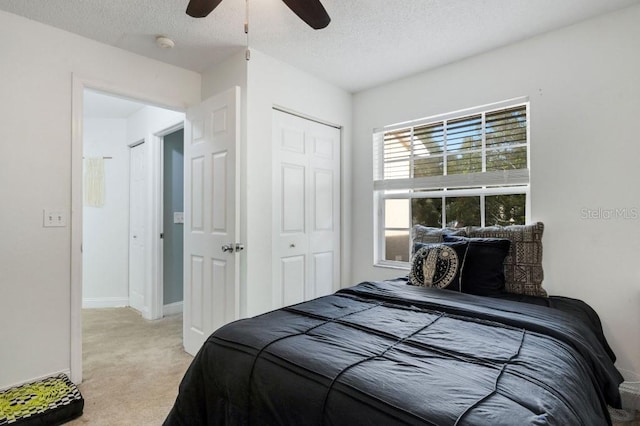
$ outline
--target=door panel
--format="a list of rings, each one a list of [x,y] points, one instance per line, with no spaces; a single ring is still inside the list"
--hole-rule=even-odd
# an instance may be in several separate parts
[[[292,257],[281,258],[282,272],[282,300],[281,302],[283,306],[299,303],[305,300],[305,290],[301,284],[305,282],[305,256],[292,256]]]
[[[203,308],[204,297],[203,296],[203,289],[204,285],[203,280],[204,276],[203,269],[204,261],[202,257],[192,255],[190,259],[190,275],[191,279],[189,283],[191,291],[189,317],[191,331],[201,335],[204,333]]]
[[[212,155],[212,170],[213,177],[212,184],[213,188],[212,207],[212,232],[220,234],[227,234],[228,221],[226,216],[228,200],[227,195],[228,162],[229,156],[227,150]]]
[[[305,168],[297,165],[282,164],[282,183],[281,190],[282,198],[281,209],[282,213],[281,230],[281,234],[303,233],[305,229]]]
[[[332,273],[334,269],[333,262],[333,252],[325,252],[323,253],[315,253],[313,257],[313,281],[316,285],[316,289],[319,294],[329,294],[333,292],[333,289],[331,285],[333,281]]]
[[[211,274],[213,283],[219,284],[212,286],[212,294],[211,305],[213,308],[212,314],[213,324],[225,324],[228,313],[228,307],[234,305],[233,296],[233,292],[228,290],[228,272],[227,268],[228,264],[227,260],[212,259],[211,264],[212,269]],[[227,299],[231,296],[231,300]]]
[[[340,276],[340,131],[341,130],[274,109],[273,114],[273,180],[274,220],[273,237],[273,309],[328,294],[338,289]]]
[[[205,191],[204,186],[204,157],[201,156],[190,159],[191,163],[191,168],[190,172],[191,176],[191,187],[190,212],[189,216],[191,220],[188,226],[191,232],[202,232],[204,229],[204,195]]]
[[[334,218],[333,206],[333,202],[335,195],[333,192],[333,184],[334,178],[332,170],[314,170],[314,182],[313,193],[315,197],[313,213],[314,213],[314,231],[332,231]]]
[[[184,245],[185,267],[184,346],[187,352],[195,355],[207,337],[219,327],[239,317],[239,251],[228,252],[221,248],[226,245],[234,247],[238,240],[238,190],[236,182],[237,170],[237,150],[240,134],[238,130],[239,110],[239,88],[234,88],[207,100],[187,112],[185,127],[185,237]]]

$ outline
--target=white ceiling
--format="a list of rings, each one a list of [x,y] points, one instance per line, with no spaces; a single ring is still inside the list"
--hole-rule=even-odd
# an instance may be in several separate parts
[[[311,29],[294,15],[280,0],[249,0],[250,46],[345,89],[354,92],[502,46],[595,16],[635,4],[640,0],[321,0],[333,20],[327,28],[317,31]],[[199,72],[219,63],[245,46],[246,39],[243,29],[246,0],[224,0],[207,18],[195,19],[185,15],[187,0],[0,0],[0,9],[36,20],[111,45],[155,59]],[[167,35],[176,42],[172,50],[159,49],[154,43],[156,35]]]
[[[111,95],[107,95],[93,90],[85,90],[83,98],[83,114],[84,118],[119,119],[123,119],[127,118],[145,106],[145,104],[124,98]]]

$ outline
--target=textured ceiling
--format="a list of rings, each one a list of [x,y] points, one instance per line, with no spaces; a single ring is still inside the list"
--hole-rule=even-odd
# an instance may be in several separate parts
[[[354,92],[424,70],[445,64],[589,18],[638,3],[637,0],[321,0],[333,20],[327,28],[317,31],[311,29],[294,15],[280,0],[249,0],[250,46],[350,91]],[[245,46],[246,40],[243,30],[246,2],[242,0],[224,0],[207,18],[195,19],[184,14],[188,0],[0,0],[0,9],[36,20],[95,40],[162,61],[200,72],[222,61]],[[154,44],[155,35],[167,35],[175,41],[175,48],[163,51]]]

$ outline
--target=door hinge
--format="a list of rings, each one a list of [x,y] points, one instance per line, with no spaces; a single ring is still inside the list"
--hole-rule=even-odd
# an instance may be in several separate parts
[[[160,233],[160,239],[163,239],[164,237],[164,233]]]

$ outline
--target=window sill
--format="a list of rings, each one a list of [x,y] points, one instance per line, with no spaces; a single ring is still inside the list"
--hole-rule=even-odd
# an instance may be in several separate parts
[[[383,268],[409,271],[410,269],[410,265],[408,262],[390,261],[379,261],[373,264],[373,266]]]

